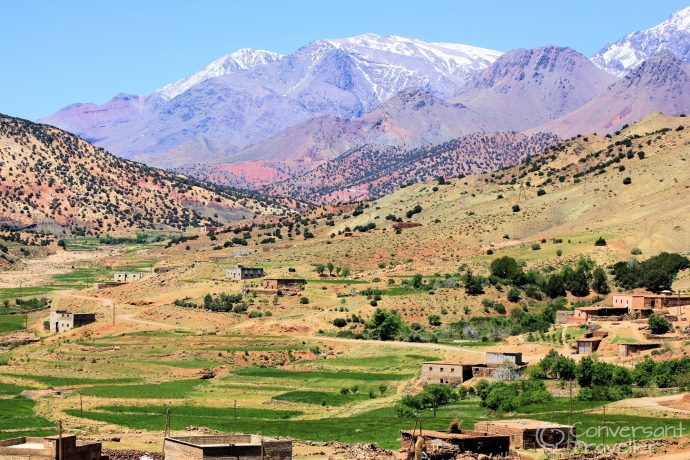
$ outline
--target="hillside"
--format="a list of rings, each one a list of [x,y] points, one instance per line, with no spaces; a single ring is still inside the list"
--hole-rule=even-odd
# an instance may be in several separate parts
[[[529,136],[513,133],[480,133],[463,136],[441,144],[409,149],[398,147],[367,145],[353,149],[299,177],[275,184],[268,189],[273,194],[291,196],[305,201],[322,202],[336,202],[375,198],[391,193],[402,186],[412,183],[430,181],[442,176],[449,177],[472,174],[495,170],[516,163],[526,156],[535,154],[559,141],[555,135],[540,133]]]
[[[581,107],[549,123],[540,126],[537,130],[554,132],[563,137],[567,137],[591,132],[610,133],[655,111],[676,115],[684,113],[690,108],[690,64],[685,63],[670,52],[663,52],[650,58],[631,70],[621,79],[617,81],[604,92]]]
[[[11,228],[19,228],[33,225],[57,231],[62,229],[81,234],[95,234],[142,229],[180,230],[189,227],[250,217],[256,214],[284,213],[287,209],[283,205],[262,200],[252,194],[203,184],[191,179],[118,158],[73,135],[56,128],[2,115],[0,121],[0,223]]]

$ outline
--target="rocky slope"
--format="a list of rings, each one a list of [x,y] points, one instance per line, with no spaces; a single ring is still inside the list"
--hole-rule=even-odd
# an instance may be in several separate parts
[[[470,82],[465,90],[454,100],[470,108],[495,130],[522,130],[535,127],[575,110],[602,92],[616,79],[595,66],[584,56],[573,49],[550,46],[541,48],[513,50],[505,54],[490,66],[482,71]]]
[[[656,26],[645,30],[632,32],[615,43],[605,46],[592,58],[592,62],[601,68],[620,76],[640,65],[644,61],[663,51],[669,51],[685,62],[690,62],[690,6],[674,13],[666,20]]]
[[[368,145],[355,148],[297,178],[270,185],[267,189],[270,193],[295,197],[305,201],[327,203],[376,198],[390,193],[407,184],[433,180],[441,176],[446,177],[473,174],[496,170],[516,163],[527,156],[535,154],[559,141],[555,135],[541,133],[529,136],[513,132],[509,133],[478,133],[464,136],[441,144],[406,150],[400,147]]]
[[[609,133],[642,118],[652,112],[661,112],[671,115],[686,113],[690,108],[690,65],[684,63],[669,52],[662,52],[646,61],[625,75],[623,79],[616,82],[609,89],[580,108],[554,121],[541,126],[536,130],[553,132],[566,138],[581,133]]]
[[[191,179],[118,158],[73,135],[52,127],[2,115],[0,119],[0,224],[14,229],[34,225],[56,231],[63,229],[78,234],[91,234],[131,232],[135,229],[179,229],[252,216],[256,213],[285,213],[283,205],[262,200],[251,194],[202,184]]]

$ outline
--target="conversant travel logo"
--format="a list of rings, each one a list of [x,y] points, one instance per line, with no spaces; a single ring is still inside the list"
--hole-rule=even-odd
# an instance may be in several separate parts
[[[546,424],[538,428],[536,434],[536,442],[538,446],[547,449],[561,449],[570,448],[583,452],[591,452],[615,454],[651,454],[651,443],[644,440],[676,437],[685,435],[687,431],[683,422],[661,426],[643,425],[624,425],[620,424],[584,426],[582,422],[576,422],[569,430],[554,430],[552,426]],[[596,442],[588,442],[582,440],[599,440]]]

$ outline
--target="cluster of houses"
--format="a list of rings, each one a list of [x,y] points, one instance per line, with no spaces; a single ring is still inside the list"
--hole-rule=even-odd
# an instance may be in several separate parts
[[[590,321],[603,320],[622,320],[627,318],[634,319],[646,318],[655,313],[670,308],[681,308],[690,306],[690,296],[684,295],[674,295],[669,291],[658,294],[646,293],[620,294],[613,294],[612,305],[604,306],[590,306],[577,308],[573,311],[561,311],[557,313],[557,321],[562,323],[577,324],[585,324]]]
[[[233,267],[227,268],[225,272],[226,278],[235,281],[257,279],[262,278],[262,288],[252,289],[248,291],[259,293],[275,293],[279,292],[286,293],[294,293],[302,290],[307,282],[304,278],[287,278],[265,277],[264,269],[260,267],[248,267],[238,264]],[[293,269],[288,271],[294,272]]]

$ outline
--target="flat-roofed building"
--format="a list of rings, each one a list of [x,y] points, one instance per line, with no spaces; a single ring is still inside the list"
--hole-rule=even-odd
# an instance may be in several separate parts
[[[622,343],[618,345],[618,355],[621,357],[627,357],[634,354],[649,350],[660,348],[661,344],[657,342],[646,342],[644,343]]]
[[[477,364],[473,364],[445,361],[446,362],[439,361],[435,362],[426,362],[422,364],[421,381],[425,384],[445,384],[458,385],[472,378],[472,368]]]
[[[101,460],[101,455],[102,447],[101,443],[94,442],[90,443],[79,441],[75,435],[55,435],[43,438],[33,437],[21,437],[0,441],[0,459],[5,460],[55,460],[59,459],[66,460]]]
[[[557,448],[567,448],[573,446],[576,441],[576,428],[571,425],[563,425],[555,423],[529,419],[511,419],[509,420],[500,420],[476,422],[474,427],[476,431],[482,431],[491,434],[509,436],[511,448],[516,449]]]
[[[410,452],[414,452],[416,442],[419,437],[423,437],[426,445],[425,449],[427,453],[435,453],[436,448],[442,448],[445,446],[454,447],[458,453],[470,452],[476,454],[481,454],[492,457],[504,456],[509,453],[510,445],[510,440],[508,436],[488,433],[481,430],[458,430],[456,432],[429,430],[401,430],[401,449]],[[437,457],[440,458],[455,458],[454,457]]]
[[[263,289],[266,290],[275,292],[280,291],[297,291],[301,290],[305,286],[307,282],[305,279],[297,278],[263,278]]]
[[[50,332],[59,333],[64,332],[96,322],[96,315],[93,313],[73,313],[63,310],[50,311],[49,328]]]
[[[141,280],[145,273],[138,272],[115,272],[113,275],[113,282],[124,283]]]
[[[577,353],[582,355],[589,354],[593,353],[597,351],[601,343],[602,339],[601,337],[585,337],[576,339],[576,343]]]
[[[292,460],[292,441],[261,437],[256,435],[242,434],[233,434],[231,435],[189,436],[177,437],[166,437],[164,441],[164,454],[166,460],[270,460]]]
[[[246,267],[242,265],[238,264],[234,267],[230,267],[226,269],[225,274],[228,279],[236,280],[240,280],[260,278],[264,276],[264,269],[260,267]]]

